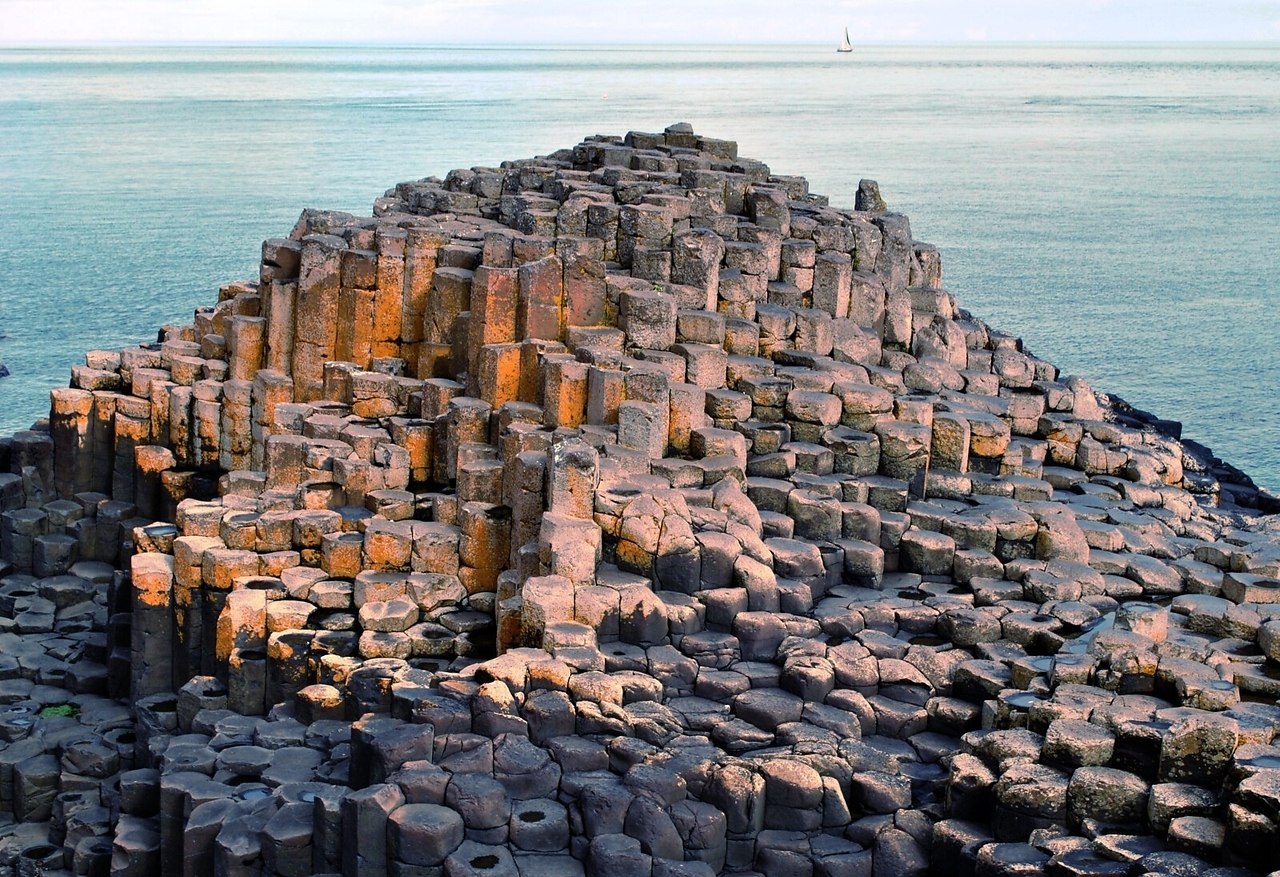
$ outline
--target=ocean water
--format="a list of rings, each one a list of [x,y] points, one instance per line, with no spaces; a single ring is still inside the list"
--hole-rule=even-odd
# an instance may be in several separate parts
[[[1280,45],[1216,45],[867,47],[841,57],[831,47],[227,48],[0,50],[0,358],[14,374],[0,381],[0,433],[24,427],[47,412],[48,388],[63,384],[84,350],[153,340],[158,325],[188,320],[194,307],[212,303],[222,282],[254,276],[260,240],[287,233],[303,206],[368,212],[373,198],[396,182],[568,147],[587,134],[650,130],[686,120],[701,134],[739,140],[742,154],[767,161],[777,173],[807,175],[813,190],[851,207],[859,178],[877,178],[891,208],[910,214],[915,236],[943,248],[945,283],[968,309],[999,329],[1019,334],[1033,352],[1142,408],[1185,423],[1183,430],[1275,491],[1280,485]]]

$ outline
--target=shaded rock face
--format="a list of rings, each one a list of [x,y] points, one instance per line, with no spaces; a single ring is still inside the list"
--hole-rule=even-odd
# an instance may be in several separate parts
[[[1280,833],[1280,550],[1273,523],[1242,512],[1270,502],[1171,437],[1167,424],[1114,405],[961,309],[942,285],[941,258],[866,180],[848,211],[718,141],[676,124],[663,132],[592,138],[547,156],[401,184],[376,201],[371,218],[307,209],[289,236],[264,242],[259,278],[222,287],[216,303],[150,345],[90,353],[52,400],[49,423],[0,441],[0,809],[15,821],[0,834],[0,858],[21,873],[450,875],[977,874],[1244,873],[1273,867]]]

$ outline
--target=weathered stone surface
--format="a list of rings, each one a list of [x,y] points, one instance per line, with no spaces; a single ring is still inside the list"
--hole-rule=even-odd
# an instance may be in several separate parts
[[[1094,819],[1105,824],[1131,825],[1142,821],[1146,814],[1150,790],[1149,785],[1133,774],[1109,767],[1082,767],[1073,774],[1068,788],[1067,799],[1068,818],[1077,824],[1086,819]]]
[[[89,355],[54,399],[49,424],[0,440],[0,818],[12,816],[2,859],[22,872],[70,866],[77,873],[454,875],[973,874],[1212,873],[1211,862],[1273,868],[1280,811],[1275,752],[1280,564],[1269,497],[1152,418],[1096,393],[966,312],[942,285],[940,255],[864,180],[851,212],[682,124],[396,186],[365,217],[306,210],[289,236],[264,243],[258,281],[229,284],[186,325],[164,327],[156,343]]]
[[[392,812],[387,823],[388,851],[393,859],[411,865],[439,865],[463,843],[464,827],[463,819],[455,810],[432,804],[403,804]]]

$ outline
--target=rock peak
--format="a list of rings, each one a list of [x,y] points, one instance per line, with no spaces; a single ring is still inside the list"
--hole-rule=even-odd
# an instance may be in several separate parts
[[[0,804],[22,826],[7,841],[22,873],[74,865],[78,873],[183,874],[208,861],[227,873],[697,875],[726,873],[921,874],[930,868],[991,874],[1190,870],[1239,865],[1265,870],[1275,863],[1280,672],[1280,553],[1274,532],[1245,513],[1268,500],[1176,439],[1169,424],[1116,405],[963,310],[944,287],[941,256],[863,179],[850,210],[681,122],[661,132],[592,137],[552,154],[402,183],[375,201],[371,217],[305,209],[289,235],[264,241],[258,278],[221,286],[216,302],[150,344],[90,353],[52,397],[49,424],[0,442],[0,761]]]

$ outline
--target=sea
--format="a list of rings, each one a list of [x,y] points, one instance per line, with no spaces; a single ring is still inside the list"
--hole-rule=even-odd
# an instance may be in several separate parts
[[[831,46],[227,47],[0,49],[0,359],[13,374],[0,380],[0,435],[47,415],[49,388],[64,384],[85,350],[154,341],[159,325],[187,321],[225,282],[254,277],[261,239],[287,234],[304,206],[363,212],[394,183],[551,152],[591,135],[657,130],[683,120],[707,136],[738,140],[743,155],[767,161],[776,174],[801,174],[834,204],[851,206],[860,178],[877,179],[890,208],[910,215],[914,236],[942,248],[945,284],[965,308],[997,328],[1020,336],[1032,352],[1149,412],[1184,423],[1184,431],[1273,491],[1280,491],[1280,45],[1053,45],[997,44],[862,46],[842,56]]]

